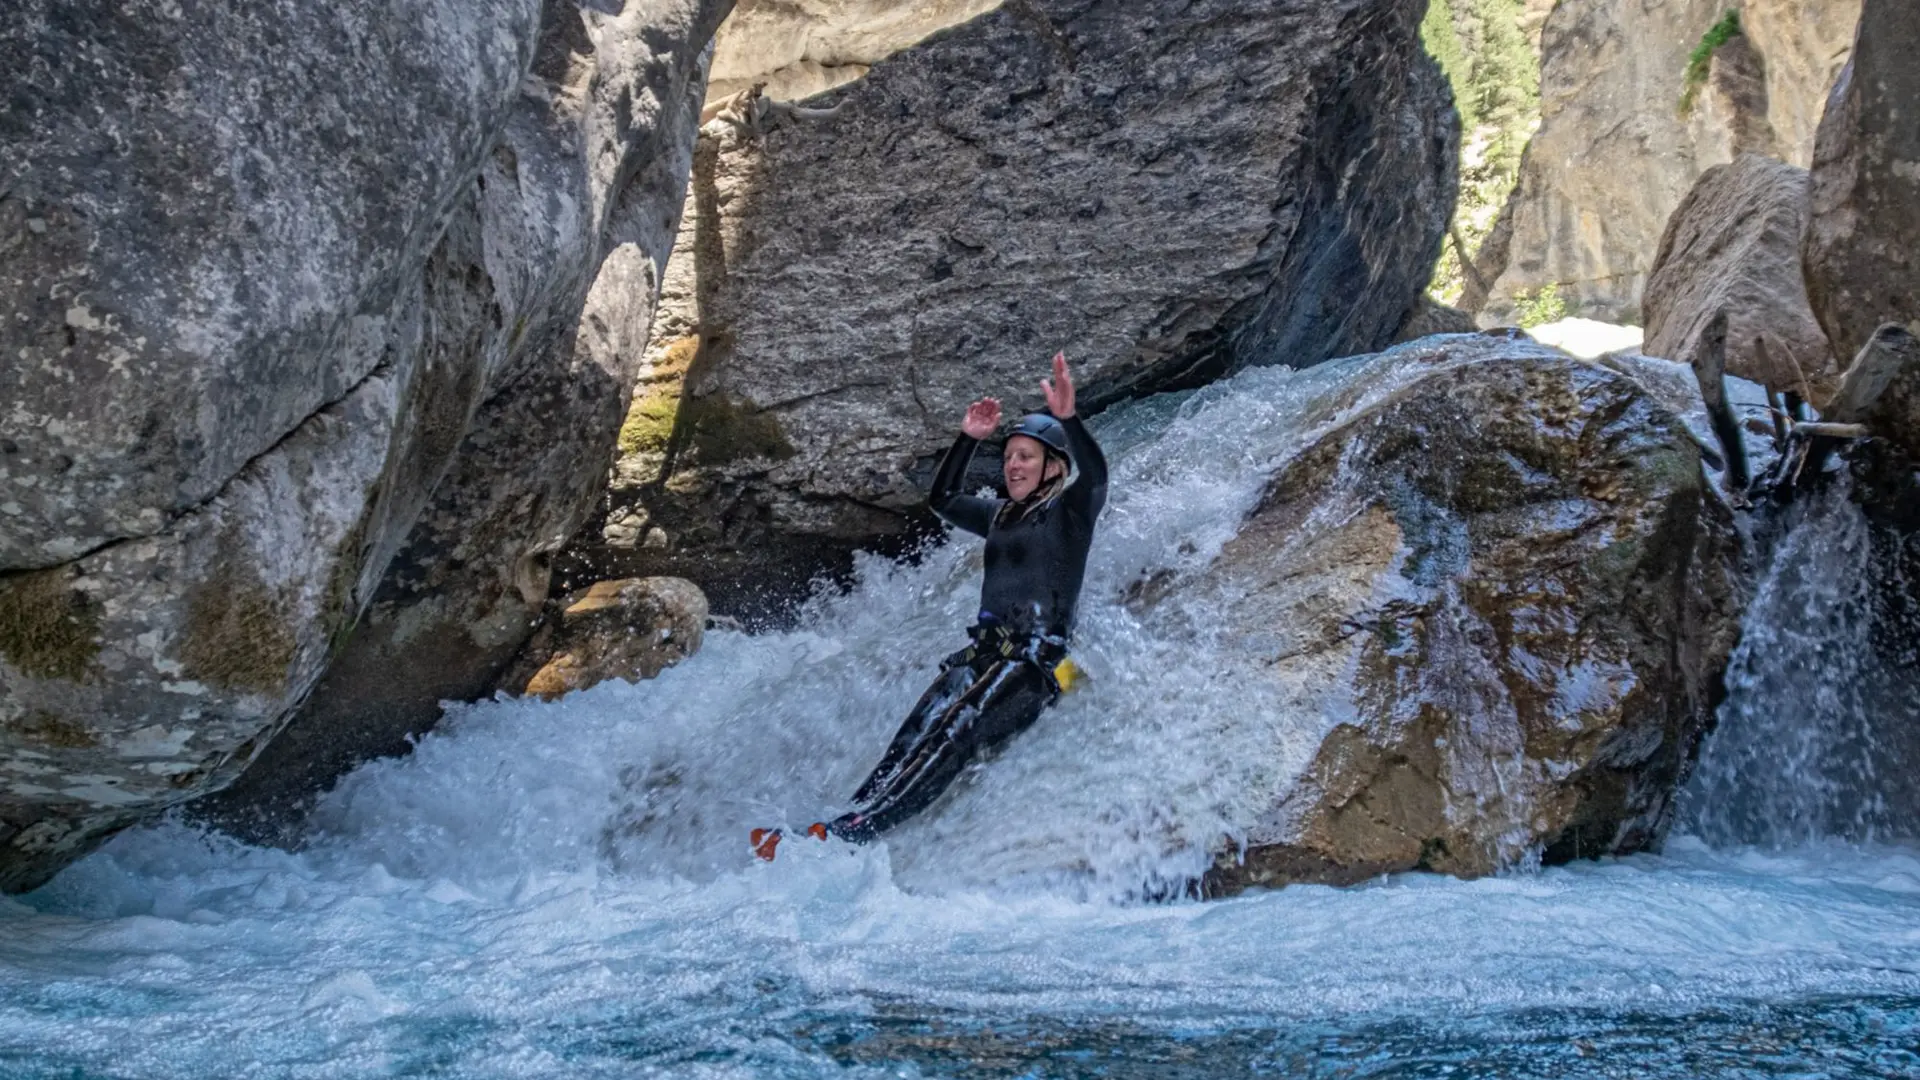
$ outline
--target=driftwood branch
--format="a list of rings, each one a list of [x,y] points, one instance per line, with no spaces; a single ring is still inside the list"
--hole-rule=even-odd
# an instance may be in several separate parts
[[[1456,224],[1449,223],[1448,232],[1463,273],[1480,296],[1490,292],[1490,285],[1480,273],[1471,256],[1466,243]]]
[[[1868,437],[1870,433],[1868,428],[1862,424],[1813,421],[1799,423],[1793,427],[1794,432],[1809,437],[1822,437],[1840,439],[1856,439]]]

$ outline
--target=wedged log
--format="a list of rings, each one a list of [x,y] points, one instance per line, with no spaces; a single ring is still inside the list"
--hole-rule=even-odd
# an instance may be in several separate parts
[[[1904,518],[1920,493],[1907,477],[1920,460],[1920,344],[1906,327],[1891,323],[1881,326],[1862,348],[1843,376],[1825,415],[1826,421],[1793,425],[1793,444],[1777,466],[1778,476],[1769,483],[1776,501],[1790,500],[1823,476],[1830,457],[1844,443],[1871,437],[1872,442],[1846,450],[1862,483],[1854,495],[1873,513]]]
[[[1890,322],[1879,327],[1861,348],[1842,378],[1840,387],[1824,415],[1835,422],[1863,424],[1878,436],[1902,445],[1911,453],[1920,446],[1920,343],[1907,327]]]
[[[1692,368],[1714,431],[1728,462],[1728,482],[1736,492],[1743,492],[1750,483],[1751,477],[1745,445],[1737,418],[1732,409],[1726,389],[1726,361],[1729,318],[1723,309],[1716,313],[1699,334],[1693,354]]]

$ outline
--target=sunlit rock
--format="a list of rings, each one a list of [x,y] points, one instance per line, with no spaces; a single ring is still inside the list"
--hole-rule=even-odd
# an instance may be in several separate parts
[[[781,101],[810,97],[863,77],[874,64],[943,30],[1001,6],[1002,0],[737,0],[716,38],[708,95],[709,101],[738,92],[759,81],[770,96]]]
[[[1658,845],[1670,820],[1675,792],[1708,725],[1741,610],[1731,514],[1703,470],[1701,448],[1678,404],[1670,365],[1650,360],[1644,381],[1633,360],[1586,362],[1526,341],[1462,335],[1430,339],[1357,364],[1357,376],[1318,410],[1337,421],[1276,467],[1256,508],[1212,564],[1192,578],[1151,584],[1138,602],[1148,609],[1177,591],[1185,608],[1216,611],[1224,648],[1242,653],[1248,677],[1275,689],[1301,717],[1317,717],[1324,734],[1303,771],[1276,773],[1272,788],[1252,794],[1269,808],[1206,877],[1209,893],[1297,881],[1346,882],[1416,868],[1474,877],[1519,864],[1634,851]]]
[[[1571,316],[1528,328],[1526,333],[1535,340],[1583,359],[1594,359],[1608,353],[1640,350],[1644,340],[1644,331],[1639,327]]]
[[[1800,265],[1800,247],[1806,221],[1807,172],[1751,153],[1705,172],[1676,210],[1662,238],[1643,301],[1648,330],[1643,352],[1691,364],[1707,327],[1720,312],[1727,315],[1725,371],[1824,406],[1837,384],[1839,368],[1808,303]]]
[[[657,577],[600,582],[566,599],[558,620],[538,632],[500,683],[503,690],[551,699],[615,678],[631,681],[650,678],[699,650],[708,616],[707,600],[695,584],[680,578]]]
[[[1480,258],[1481,272],[1491,282],[1491,295],[1476,311],[1485,321],[1510,319],[1522,300],[1553,284],[1573,314],[1612,321],[1641,322],[1640,302],[1664,227],[1701,172],[1751,151],[1803,166],[1811,162],[1813,121],[1848,52],[1860,0],[1751,0],[1738,6],[1721,0],[1560,0],[1542,29],[1541,125],[1529,145],[1515,190]],[[1688,95],[1689,58],[1713,27],[1737,6],[1741,31],[1712,53],[1701,83]]]

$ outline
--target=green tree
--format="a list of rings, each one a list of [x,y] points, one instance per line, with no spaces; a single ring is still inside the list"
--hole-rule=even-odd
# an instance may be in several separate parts
[[[1422,27],[1423,42],[1449,79],[1462,120],[1459,199],[1450,226],[1450,239],[1436,268],[1430,292],[1444,303],[1457,298],[1465,282],[1461,256],[1471,257],[1485,239],[1516,180],[1523,151],[1539,122],[1539,57],[1522,24],[1524,0],[1431,0]]]
[[[1677,107],[1682,118],[1691,114],[1699,92],[1705,85],[1709,76],[1713,57],[1717,50],[1742,32],[1738,10],[1729,9],[1704,35],[1691,52],[1683,74],[1683,91]]]

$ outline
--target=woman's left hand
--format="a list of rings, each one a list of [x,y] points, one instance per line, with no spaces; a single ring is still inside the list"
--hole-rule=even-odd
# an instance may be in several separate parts
[[[1064,352],[1057,352],[1052,361],[1052,377],[1041,379],[1041,386],[1049,412],[1058,420],[1073,417],[1075,410],[1075,390],[1067,366]]]

